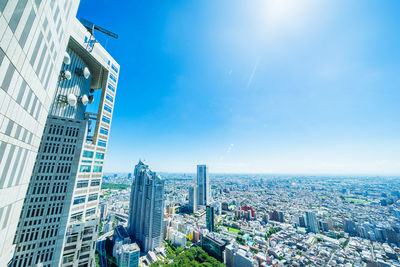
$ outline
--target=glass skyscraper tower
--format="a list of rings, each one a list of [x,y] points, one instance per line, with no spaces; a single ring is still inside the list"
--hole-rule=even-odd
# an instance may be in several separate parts
[[[15,238],[16,248],[14,258],[14,266],[29,266],[39,264],[46,266],[93,266],[100,213],[98,207],[103,169],[115,98],[119,70],[119,66],[100,44],[95,42],[92,34],[75,18],[70,24],[70,36],[52,103],[51,104],[29,186]]]
[[[27,189],[31,176],[49,109],[53,98],[60,69],[69,38],[69,25],[76,14],[79,2],[78,0],[38,1],[27,0],[0,0],[0,266],[9,264],[14,252],[13,240]]]
[[[158,175],[150,170],[143,162],[139,161],[135,168],[135,177],[131,189],[130,207],[128,224],[129,234],[140,244],[142,251],[147,252],[152,250],[160,246],[162,241],[162,225],[164,209],[164,180]]]
[[[208,166],[206,165],[197,165],[197,175],[198,195],[198,205],[206,205],[210,204],[211,200],[211,195],[208,170]]]

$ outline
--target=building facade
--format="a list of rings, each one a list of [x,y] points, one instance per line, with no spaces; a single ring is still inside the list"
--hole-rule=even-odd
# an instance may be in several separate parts
[[[206,208],[206,225],[207,229],[211,232],[214,232],[214,213],[215,215],[214,207],[209,205],[207,205]]]
[[[197,175],[198,195],[198,205],[206,205],[210,204],[211,200],[211,192],[209,180],[208,166],[206,165],[197,165]]]
[[[234,262],[233,266],[236,267],[254,267],[258,265],[256,261],[253,257],[251,253],[242,249],[239,249],[235,252],[234,257]]]
[[[79,0],[46,1],[10,0],[1,0],[0,5],[0,266],[10,264],[14,251],[13,241],[25,196],[39,146],[50,105],[55,91],[58,75],[68,41],[68,30],[71,20],[76,16]]]
[[[131,189],[130,208],[128,225],[129,233],[140,246],[143,252],[147,252],[153,250],[161,245],[163,233],[162,232],[162,227],[164,208],[164,185],[165,181],[158,175],[150,170],[148,166],[141,161],[135,167],[135,176]]]
[[[70,26],[70,37],[53,100],[47,120],[20,219],[15,239],[16,249],[14,257],[14,266],[25,266],[36,264],[47,266],[91,266],[93,262],[97,236],[100,213],[98,206],[102,177],[102,173],[110,128],[118,77],[119,66],[100,44],[89,42],[93,37],[78,20],[74,19]]]
[[[188,196],[189,200],[189,209],[191,213],[195,213],[197,211],[198,207],[198,186],[196,185],[191,186],[193,187],[189,187],[189,192]]]
[[[224,258],[224,251],[227,244],[226,241],[221,239],[213,233],[210,233],[202,237],[201,244],[202,249],[204,249],[210,256],[214,257],[220,261],[223,262]]]
[[[307,211],[306,214],[306,218],[307,226],[309,231],[315,233],[319,233],[318,223],[317,218],[315,213],[310,211]]]
[[[136,243],[131,243],[133,244],[125,244],[121,246],[117,253],[117,263],[119,267],[138,267],[139,265],[140,249]]]

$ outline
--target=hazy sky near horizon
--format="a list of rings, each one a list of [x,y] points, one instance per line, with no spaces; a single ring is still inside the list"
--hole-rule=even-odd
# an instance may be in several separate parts
[[[222,0],[127,1],[81,0],[77,18],[83,17],[119,34],[119,40],[109,40],[107,48],[121,66],[105,171],[132,171],[139,158],[145,159],[154,171],[179,172],[195,172],[196,164],[207,163],[211,172],[239,173],[368,174],[400,174],[400,28],[400,1],[384,1],[254,0],[250,1]],[[106,44],[100,33],[94,33],[101,43]]]

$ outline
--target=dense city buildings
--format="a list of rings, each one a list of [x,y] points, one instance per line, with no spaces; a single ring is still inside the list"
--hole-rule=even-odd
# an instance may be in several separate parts
[[[280,176],[258,175],[210,175],[214,201],[209,205],[214,207],[214,232],[210,232],[207,215],[207,207],[201,207],[194,213],[186,212],[188,190],[197,174],[162,174],[165,179],[165,205],[163,225],[166,240],[176,248],[186,249],[192,246],[201,246],[208,254],[229,266],[305,266],[365,266],[369,264],[380,264],[380,266],[400,266],[397,262],[400,252],[400,204],[400,185],[396,179],[359,177],[352,178]],[[113,213],[120,218],[119,224],[125,224],[122,213],[128,213],[130,192],[129,188],[122,190],[104,189],[104,193],[109,194],[103,201],[108,205],[108,222],[113,220]],[[170,249],[168,243],[164,243],[155,253],[161,257],[165,263],[174,261],[162,256],[163,247],[168,255]],[[221,203],[221,214],[216,213],[216,203]],[[392,204],[382,205],[383,199]],[[146,261],[150,264],[161,260]]]
[[[198,196],[198,205],[206,205],[210,204],[211,200],[211,191],[209,178],[208,167],[207,165],[197,165],[197,176]]]
[[[46,122],[44,132],[28,189],[15,239],[16,247],[13,266],[21,266],[41,264],[52,266],[64,266],[93,265],[100,214],[98,205],[102,174],[116,91],[119,66],[101,45],[88,42],[93,36],[76,18],[70,24],[70,38],[64,59],[55,93]]]
[[[46,120],[54,93],[62,62],[69,38],[69,26],[77,11],[79,0],[52,1],[2,0],[0,4],[0,143],[0,264],[9,264],[14,252],[13,241],[28,185],[30,181],[33,168]]]
[[[146,252],[153,250],[162,244],[162,224],[164,212],[164,180],[158,175],[150,170],[148,166],[141,161],[135,166],[134,176],[134,180],[132,184],[131,191],[129,217],[129,222],[128,224],[129,232],[133,239],[138,242],[142,250]]]

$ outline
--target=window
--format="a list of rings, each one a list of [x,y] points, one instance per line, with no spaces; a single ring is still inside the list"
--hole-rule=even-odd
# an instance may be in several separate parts
[[[101,153],[97,152],[96,155],[96,159],[104,159],[104,153]]]
[[[86,216],[89,216],[95,213],[96,212],[96,208],[91,208],[93,209],[88,209],[86,212]],[[88,232],[86,229],[85,232]]]
[[[74,235],[67,238],[67,243],[72,243],[77,241],[78,240],[78,236],[76,235]],[[82,212],[78,212],[78,214],[82,215]],[[77,214],[73,214],[71,217],[71,219],[73,215],[74,216]]]
[[[95,164],[103,164],[103,161],[95,161]]]
[[[106,142],[102,140],[98,140],[98,145],[104,147],[106,147]]]
[[[80,172],[90,172],[91,170],[91,166],[89,165],[81,165],[80,168]]]
[[[110,74],[110,79],[116,83],[117,81],[116,77],[112,74]]]
[[[100,185],[100,179],[94,179],[96,180],[92,180],[90,185],[92,186],[96,186]]]
[[[83,188],[88,186],[88,180],[80,180],[82,181],[78,181],[77,184],[77,188]]]
[[[107,88],[114,92],[115,92],[115,88],[112,84],[108,83]]]
[[[112,108],[106,104],[104,106],[104,110],[105,110],[111,113],[112,112]]]
[[[102,121],[108,124],[110,124],[110,118],[106,116],[103,115],[102,117]]]
[[[93,158],[94,152],[85,150],[83,152],[83,157],[88,158]]]
[[[117,74],[118,72],[118,68],[113,64],[112,63],[111,67]]]
[[[114,100],[112,96],[107,93],[106,95],[106,99],[110,101],[110,102],[114,102],[112,101]]]
[[[104,128],[105,127],[100,127],[100,133],[106,135],[108,135],[108,129]]]
[[[78,213],[73,213],[71,216],[71,221],[78,220],[80,220],[83,214],[83,212],[76,212]],[[72,238],[74,238],[73,236]]]
[[[98,199],[98,193],[94,193],[96,194],[90,194],[88,198],[88,202],[93,201]]]
[[[102,170],[102,166],[94,166],[93,168],[93,172],[101,172]]]
[[[74,255],[67,255],[69,256],[64,256],[63,259],[63,264],[68,263],[73,261],[74,257]]]
[[[86,196],[77,196],[79,197],[75,197],[73,202],[73,206],[74,205],[80,204],[85,202]]]
[[[90,246],[84,246],[81,248],[81,252],[86,252],[90,250]],[[89,215],[87,211],[86,213],[86,216],[90,215],[90,213]]]
[[[90,163],[91,165],[92,161],[93,160],[81,160],[82,163]]]

